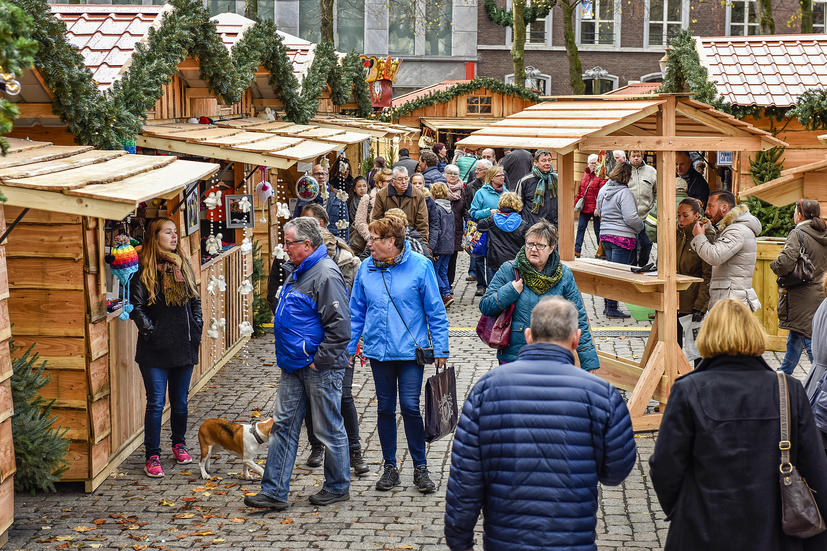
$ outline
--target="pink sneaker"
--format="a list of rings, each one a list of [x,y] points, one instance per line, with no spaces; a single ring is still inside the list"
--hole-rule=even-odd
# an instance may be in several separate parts
[[[155,478],[159,478],[165,476],[163,469],[160,462],[160,458],[158,455],[154,455],[146,460],[144,470],[147,476]]]
[[[192,463],[192,459],[190,455],[183,444],[180,443],[173,446],[173,454],[178,464],[188,464]]]

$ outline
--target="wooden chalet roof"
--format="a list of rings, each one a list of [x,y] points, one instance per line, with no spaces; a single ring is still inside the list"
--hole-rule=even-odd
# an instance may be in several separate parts
[[[710,80],[714,82],[718,92],[726,101],[739,106],[791,107],[806,90],[827,88],[827,34],[751,36],[694,37],[701,65],[707,68]]]
[[[620,95],[627,96],[646,95],[654,93],[662,84],[661,82],[634,82],[636,83],[631,83],[619,88],[609,91],[604,95]]]
[[[566,154],[576,149],[587,151],[611,149],[612,138],[623,137],[627,141],[630,136],[637,138],[636,148],[647,150],[673,149],[674,145],[658,134],[658,112],[667,99],[662,95],[652,95],[650,99],[615,96],[569,96],[553,98],[532,106],[481,129],[458,141],[457,145],[470,148],[501,147],[536,149],[543,148]],[[755,150],[786,144],[770,134],[707,105],[684,97],[677,97],[676,136],[683,137],[681,149],[717,149],[729,151]]]
[[[6,205],[118,220],[123,218],[135,209],[138,203],[159,197],[168,198],[177,194],[189,184],[209,176],[220,168],[218,164],[181,160],[174,156],[131,155],[121,150],[96,150],[89,146],[57,146],[49,142],[39,142],[7,137],[10,146],[7,155],[0,158],[0,189],[7,197]]]
[[[804,197],[804,182],[811,179],[820,183],[827,179],[827,158],[818,161],[782,171],[778,177],[761,185],[750,188],[739,193],[739,197],[743,199],[750,196],[757,197],[778,207],[789,205]],[[824,197],[810,197],[823,202]]]
[[[323,114],[319,113],[310,122],[321,127],[350,128],[356,131],[370,134],[375,137],[388,138],[398,137],[403,138],[412,137],[420,132],[419,129],[382,121],[335,114]]]
[[[315,159],[350,143],[357,143],[369,139],[369,135],[343,131],[320,132],[318,127],[311,125],[298,125],[284,121],[269,121],[257,118],[247,118],[222,121],[217,125],[210,125],[183,123],[147,124],[135,141],[138,146],[160,150],[284,169],[291,167],[299,161]]]

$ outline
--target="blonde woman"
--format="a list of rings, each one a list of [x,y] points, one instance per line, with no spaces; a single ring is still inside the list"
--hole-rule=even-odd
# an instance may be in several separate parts
[[[707,314],[697,339],[698,349],[704,359],[695,370],[677,380],[672,388],[650,464],[650,476],[663,510],[671,521],[665,547],[665,551],[742,549],[757,550],[827,550],[827,532],[808,539],[789,537],[782,531],[779,479],[780,451],[779,391],[776,374],[761,357],[765,350],[765,336],[759,321],[740,300],[726,298],[716,303]],[[796,468],[814,491],[821,513],[827,513],[827,461],[804,389],[797,379],[784,374],[788,387],[790,412],[791,456]]]
[[[191,266],[180,250],[176,223],[168,218],[155,218],[148,223],[140,256],[140,272],[131,285],[131,301],[134,306],[131,316],[139,330],[135,360],[139,366],[146,391],[145,426],[145,472],[147,476],[156,478],[165,476],[160,460],[160,429],[167,390],[170,398],[171,412],[172,453],[178,464],[186,464],[192,461],[185,444],[185,435],[187,428],[189,385],[194,365],[198,362],[203,323],[200,298]]]
[[[525,234],[529,226],[522,218],[521,213],[523,206],[522,199],[514,192],[505,192],[500,196],[497,209],[491,211],[491,215],[478,222],[478,229],[482,232],[488,232],[488,243],[486,261],[489,269],[492,273],[496,273],[504,262],[513,260],[525,243]]]

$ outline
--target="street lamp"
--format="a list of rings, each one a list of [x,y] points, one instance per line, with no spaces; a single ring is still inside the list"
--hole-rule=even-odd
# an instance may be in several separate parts
[[[584,71],[584,76],[588,79],[592,79],[592,91],[593,95],[598,95],[600,92],[600,81],[608,77],[609,73],[607,70],[599,66],[596,66],[592,68]]]

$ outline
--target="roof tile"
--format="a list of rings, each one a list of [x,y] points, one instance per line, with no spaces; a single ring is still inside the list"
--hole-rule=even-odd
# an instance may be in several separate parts
[[[696,37],[701,60],[722,97],[729,102],[739,105],[753,105],[786,107],[794,105],[800,95],[809,89],[827,87],[827,34],[819,35],[786,35],[735,37]]]

